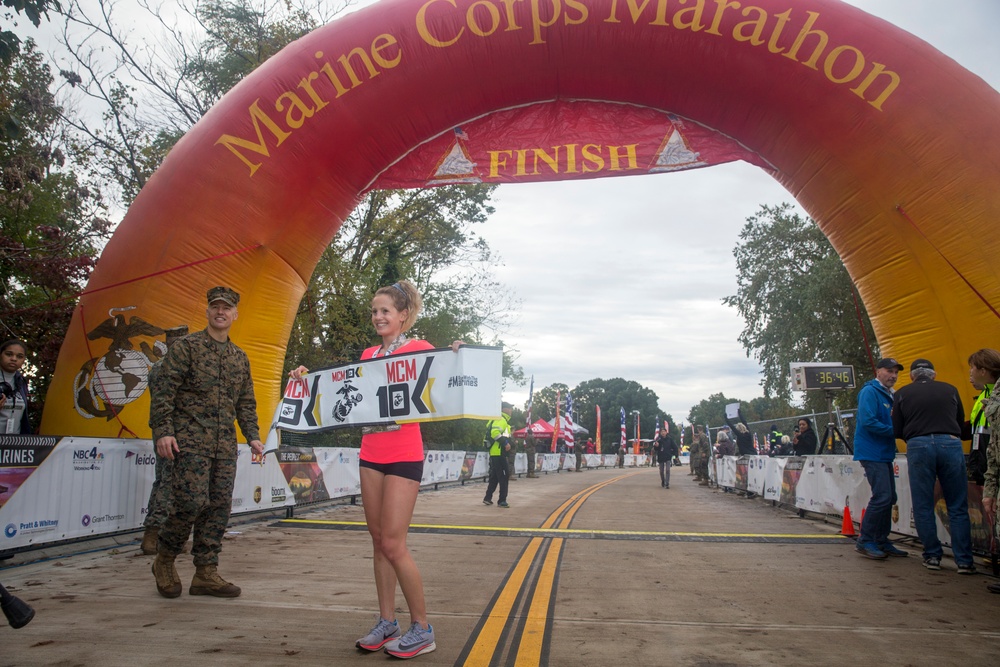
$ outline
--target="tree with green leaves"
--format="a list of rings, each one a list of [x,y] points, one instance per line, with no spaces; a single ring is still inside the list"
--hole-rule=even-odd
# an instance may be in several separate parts
[[[746,324],[739,338],[748,355],[752,355],[762,366],[764,395],[786,399],[790,398],[789,362],[837,362],[854,365],[859,379],[871,368],[867,347],[871,344],[873,357],[877,357],[874,334],[868,316],[856,295],[852,281],[837,253],[813,220],[794,213],[789,203],[776,206],[762,206],[756,215],[749,217],[740,234],[740,241],[734,250],[737,267],[737,293],[722,300],[739,311]],[[811,391],[805,399],[810,406],[819,409],[825,398]],[[856,392],[839,392],[837,399],[847,405],[856,401]]]
[[[33,402],[44,397],[75,303],[75,298],[87,280],[111,228],[100,191],[84,185],[78,175],[81,169],[71,149],[72,139],[62,121],[62,111],[54,101],[52,73],[32,41],[26,40],[11,59],[0,63],[0,113],[6,130],[0,135],[0,315],[5,337],[22,338],[28,345],[31,364],[35,367],[32,379]]]
[[[30,21],[35,27],[39,27],[43,18],[47,19],[49,10],[58,11],[62,8],[57,0],[2,0],[4,19],[16,23],[16,17],[22,15]],[[20,51],[22,41],[20,37],[12,31],[3,29],[0,33],[0,62],[10,62]]]
[[[114,185],[120,207],[128,206],[177,140],[226,92],[283,47],[326,22],[351,4],[351,0],[184,0],[175,3],[141,0],[136,7],[113,0],[66,0],[63,16],[61,72],[66,98],[75,104],[62,117],[76,132],[75,152],[89,158],[94,180]],[[491,275],[497,260],[473,228],[494,213],[490,199],[495,186],[471,185],[409,191],[372,191],[340,228],[317,266],[294,323],[285,364],[319,367],[353,359],[373,341],[368,304],[376,288],[404,277],[415,283],[424,297],[425,311],[412,333],[442,345],[456,339],[499,346],[515,302]],[[504,381],[523,383],[515,352],[504,350]],[[147,20],[158,40],[136,40],[130,28],[137,12]],[[72,113],[75,106],[102,109],[99,115]]]
[[[668,423],[672,433],[676,433],[677,426],[672,416],[659,410],[659,399],[654,391],[636,382],[619,378],[603,379],[597,378],[582,382],[571,390],[566,384],[556,383],[536,391],[533,397],[532,420],[540,419],[549,420],[554,418],[557,393],[560,399],[559,414],[565,415],[565,400],[567,392],[572,392],[574,409],[574,422],[586,428],[596,443],[597,437],[597,406],[601,407],[601,441],[605,453],[613,451],[613,447],[620,441],[620,410],[625,408],[628,440],[634,438],[635,418],[633,411],[639,410],[640,434],[642,438],[652,438],[657,420]]]

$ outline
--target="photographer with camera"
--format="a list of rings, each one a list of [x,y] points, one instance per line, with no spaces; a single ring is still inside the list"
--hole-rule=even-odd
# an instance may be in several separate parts
[[[30,434],[31,429],[27,411],[28,394],[26,381],[21,372],[26,359],[26,345],[18,339],[11,339],[0,345],[0,433],[11,434]]]

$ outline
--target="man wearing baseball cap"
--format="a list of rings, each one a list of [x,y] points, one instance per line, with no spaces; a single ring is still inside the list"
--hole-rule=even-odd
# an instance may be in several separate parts
[[[913,361],[910,367],[911,384],[902,388],[896,393],[892,410],[894,436],[907,442],[906,456],[915,527],[923,547],[923,565],[929,570],[940,570],[943,551],[937,532],[935,513],[935,481],[940,482],[948,513],[953,554],[959,574],[975,574],[976,570],[973,560],[970,522],[967,500],[967,478],[965,458],[960,438],[965,417],[958,389],[948,383],[936,381],[934,365],[928,360],[920,358]]]
[[[891,416],[893,401],[892,389],[903,366],[892,358],[882,358],[876,365],[876,377],[865,384],[859,393],[856,426],[854,437],[854,460],[859,461],[873,493],[863,517],[856,547],[858,553],[870,559],[882,560],[890,556],[908,556],[907,552],[897,549],[889,540],[892,517],[892,507],[897,501],[893,463],[897,452]]]

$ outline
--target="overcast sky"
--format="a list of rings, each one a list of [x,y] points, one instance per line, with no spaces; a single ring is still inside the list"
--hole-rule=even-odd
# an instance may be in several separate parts
[[[523,306],[504,342],[516,349],[526,375],[534,375],[536,390],[557,382],[572,387],[588,379],[620,377],[648,386],[659,396],[661,410],[684,422],[692,406],[715,392],[746,401],[762,395],[759,364],[747,357],[737,338],[745,325],[735,310],[721,304],[721,299],[736,292],[734,248],[744,221],[762,205],[794,201],[787,191],[762,170],[742,162],[678,173],[537,184],[502,185],[495,194],[497,212],[480,232],[505,260],[497,275],[522,298]],[[920,37],[1000,90],[1000,0],[851,0],[853,4]],[[507,387],[504,398],[520,406],[527,398],[527,387]]]
[[[477,229],[504,258],[496,276],[522,300],[522,308],[512,316],[505,343],[515,349],[526,376],[534,375],[536,390],[557,382],[573,387],[588,379],[621,377],[648,386],[659,396],[661,410],[684,422],[692,405],[716,392],[745,401],[761,395],[759,365],[745,354],[737,339],[744,325],[734,309],[722,305],[721,299],[736,292],[735,263],[732,251],[745,220],[763,205],[794,201],[768,174],[743,162],[679,173],[537,184],[502,185],[495,194],[496,215]],[[1000,90],[1000,0],[848,0],[853,4],[922,38]],[[526,401],[529,387],[508,387],[503,398],[520,406]],[[119,10],[131,11],[130,0],[121,0]]]

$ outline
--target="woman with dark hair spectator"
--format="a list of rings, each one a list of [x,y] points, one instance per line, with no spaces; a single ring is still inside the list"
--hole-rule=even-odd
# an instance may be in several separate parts
[[[26,345],[18,339],[11,339],[0,345],[0,433],[11,434],[30,434],[31,430],[27,409],[28,396],[27,383],[21,372],[26,359]]]
[[[793,448],[795,456],[804,456],[817,454],[817,446],[818,442],[816,433],[812,428],[810,419],[803,417],[798,419],[798,430],[794,441]]]

